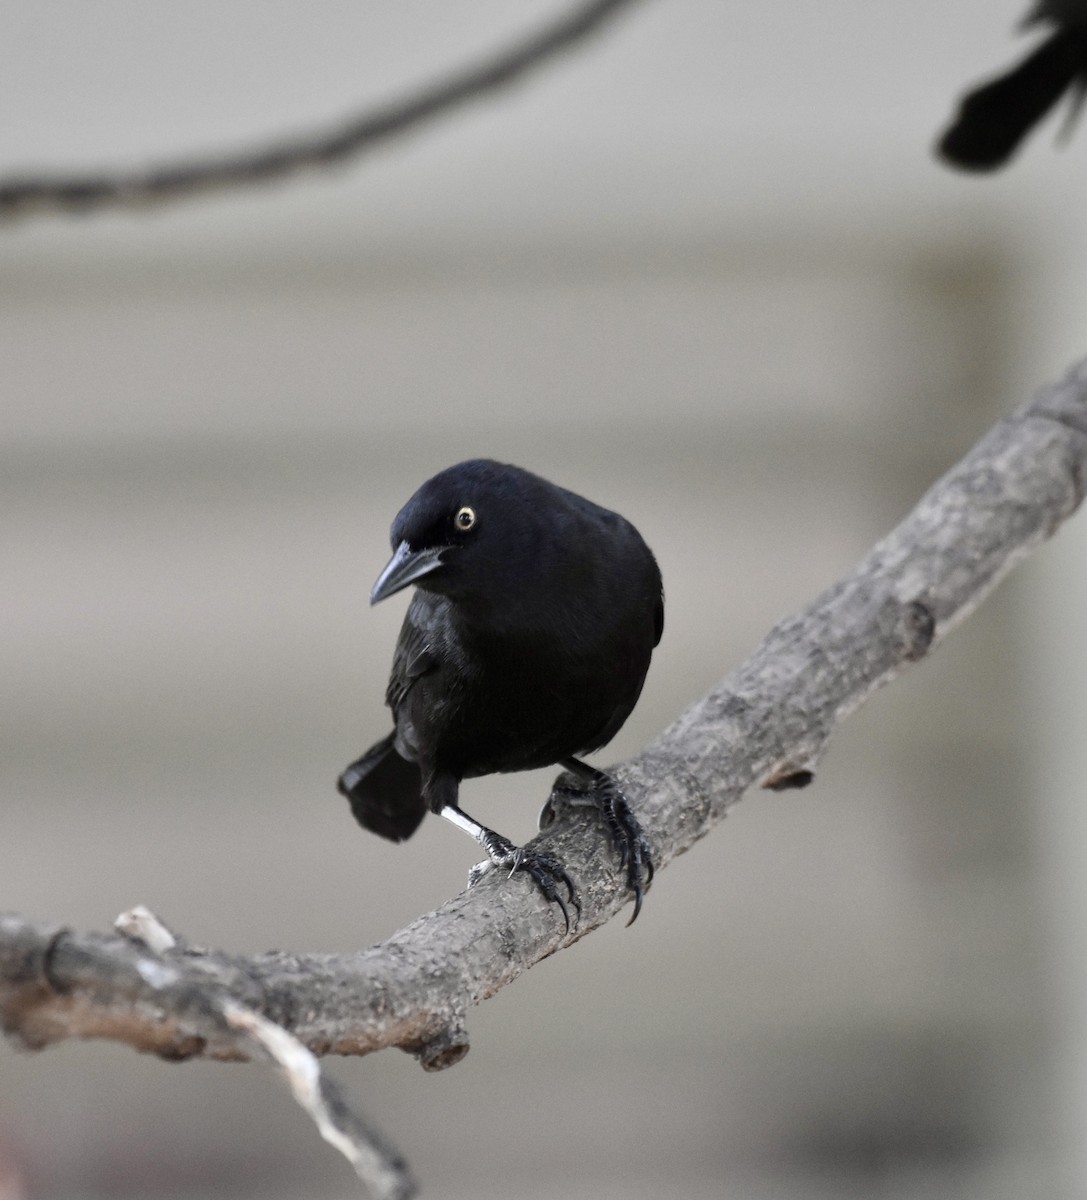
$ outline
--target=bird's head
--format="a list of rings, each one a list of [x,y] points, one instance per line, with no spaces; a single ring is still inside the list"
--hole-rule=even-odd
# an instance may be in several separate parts
[[[373,605],[412,584],[453,597],[476,596],[485,599],[488,592],[496,593],[512,569],[523,573],[535,539],[531,530],[538,522],[539,490],[550,486],[526,470],[488,460],[470,460],[445,469],[422,485],[396,516],[390,532],[393,555],[375,583],[370,598]]]

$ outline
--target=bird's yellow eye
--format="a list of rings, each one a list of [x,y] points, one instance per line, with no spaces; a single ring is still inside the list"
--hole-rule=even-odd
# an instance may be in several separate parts
[[[455,528],[460,532],[466,532],[472,529],[476,523],[477,518],[474,509],[468,506],[462,506],[455,515],[454,520]]]

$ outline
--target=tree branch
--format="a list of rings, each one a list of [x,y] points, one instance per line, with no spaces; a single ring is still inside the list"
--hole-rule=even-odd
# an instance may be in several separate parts
[[[418,1190],[405,1161],[376,1127],[360,1115],[341,1095],[337,1086],[322,1073],[316,1056],[285,1028],[240,1003],[228,993],[214,987],[192,988],[184,1003],[202,1013],[208,1020],[239,1040],[255,1058],[268,1060],[280,1069],[297,1102],[313,1120],[322,1137],[346,1157],[375,1200],[410,1200]],[[113,925],[125,938],[159,956],[160,963],[144,963],[140,969],[145,982],[159,991],[178,984],[178,975],[171,965],[161,962],[161,957],[180,948],[179,938],[142,905],[120,914]]]
[[[851,573],[795,616],[776,627],[747,663],[686,712],[640,755],[615,769],[649,839],[658,871],[708,832],[753,782],[777,788],[807,783],[833,728],[879,686],[931,651],[954,625],[969,615],[1006,572],[1076,511],[1087,485],[1087,360],[1001,422],[922,499],[914,511]],[[315,1054],[363,1054],[392,1045],[410,1051],[431,1071],[454,1064],[467,1050],[466,1013],[540,960],[586,935],[616,914],[629,900],[603,828],[566,816],[546,833],[547,848],[562,857],[581,888],[582,918],[570,935],[528,879],[495,874],[368,950],[334,955],[270,953],[248,958],[193,949],[167,935],[156,943],[46,926],[15,915],[0,917],[0,1022],[8,1034],[35,1048],[70,1037],[111,1039],[170,1058],[250,1058],[252,1043],[208,1011],[207,996],[222,995],[288,1030]]]
[[[103,208],[129,208],[184,199],[210,191],[265,182],[340,163],[466,102],[501,88],[590,35],[635,0],[589,0],[544,29],[487,60],[413,94],[350,118],[333,128],[275,142],[260,148],[211,159],[160,165],[144,171],[0,179],[0,220],[56,212],[84,213]]]

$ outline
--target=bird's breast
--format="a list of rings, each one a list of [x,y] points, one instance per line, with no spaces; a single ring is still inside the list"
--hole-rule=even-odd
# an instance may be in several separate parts
[[[436,672],[425,689],[416,689],[412,721],[430,725],[425,739],[434,747],[438,763],[463,777],[551,765],[559,759],[594,749],[608,741],[636,703],[648,667],[649,649],[637,653],[630,647],[613,646],[588,654],[578,651],[578,639],[546,637],[538,630],[528,637],[490,636],[460,643],[443,670]]]

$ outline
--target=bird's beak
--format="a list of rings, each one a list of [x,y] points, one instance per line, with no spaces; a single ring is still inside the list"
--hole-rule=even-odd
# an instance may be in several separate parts
[[[424,549],[413,551],[406,540],[400,542],[390,560],[376,581],[370,595],[371,606],[394,594],[442,565],[442,547]]]

